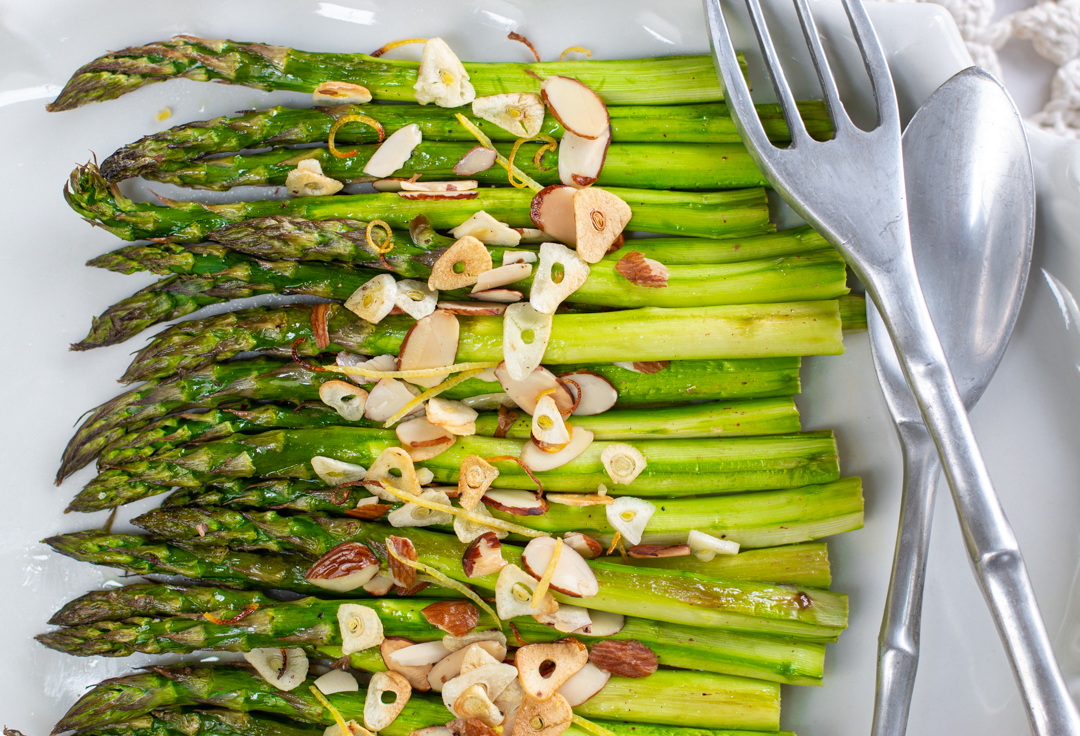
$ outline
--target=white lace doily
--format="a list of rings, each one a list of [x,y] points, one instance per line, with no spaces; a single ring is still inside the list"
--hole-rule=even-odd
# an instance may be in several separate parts
[[[1043,2],[995,21],[995,0],[914,0],[936,2],[946,8],[953,16],[976,64],[1001,78],[1001,67],[996,52],[1013,36],[1031,41],[1035,50],[1042,56],[1058,66],[1052,80],[1050,101],[1028,121],[1047,131],[1074,139],[1080,138],[1080,0],[1064,0]],[[913,0],[893,0],[901,2]]]

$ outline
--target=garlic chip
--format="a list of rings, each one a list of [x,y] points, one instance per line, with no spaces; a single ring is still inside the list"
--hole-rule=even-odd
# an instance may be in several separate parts
[[[354,422],[363,419],[368,395],[367,391],[351,383],[340,380],[331,380],[319,385],[319,395],[322,402],[335,410],[343,419]]]
[[[309,667],[309,661],[303,649],[296,647],[281,648],[277,647],[264,647],[253,649],[243,655],[265,681],[279,690],[292,691],[306,679]]]
[[[376,324],[389,314],[397,302],[398,286],[392,275],[388,274],[379,274],[358,288],[346,301],[344,306],[361,318],[371,323]]]
[[[574,251],[561,244],[555,243],[545,243],[540,246],[539,261],[530,293],[530,303],[536,310],[545,314],[553,314],[561,303],[585,283],[590,273],[589,265]]]
[[[471,105],[473,115],[493,123],[517,137],[529,139],[534,137],[540,132],[545,114],[544,103],[538,94],[516,92],[476,98]]]
[[[552,316],[538,311],[529,304],[522,303],[509,305],[504,313],[503,336],[503,347],[506,370],[511,379],[522,382],[541,364],[551,335]]]
[[[416,100],[421,106],[432,102],[441,107],[453,108],[472,102],[476,97],[474,88],[469,81],[469,76],[459,59],[442,38],[431,38],[424,45],[416,82],[414,86]]]
[[[390,525],[397,528],[408,527],[421,527],[448,524],[454,520],[451,514],[434,510],[414,503],[407,503],[393,511],[387,516],[387,520]],[[426,491],[419,495],[420,499],[436,504],[447,506],[452,506],[446,493],[433,489]]]
[[[737,542],[723,539],[695,530],[690,530],[687,541],[692,553],[700,560],[704,562],[710,561],[718,554],[733,555],[738,554],[741,545]]]
[[[601,461],[607,473],[614,483],[628,486],[646,467],[647,463],[642,453],[635,447],[629,444],[616,442],[605,447],[601,454]]]
[[[558,604],[550,593],[545,593],[537,607],[532,607],[532,597],[540,582],[515,565],[509,564],[502,568],[497,579],[495,592],[497,611],[500,619],[509,619],[523,615],[554,614],[558,609]]]
[[[632,545],[638,545],[648,522],[656,511],[655,505],[644,500],[627,496],[617,498],[612,504],[605,507],[606,516],[609,524],[617,531],[621,533],[622,537]]]
[[[368,683],[363,715],[365,727],[373,731],[379,731],[390,726],[408,703],[412,693],[412,688],[406,677],[399,673],[391,671],[376,672]]]
[[[324,175],[320,163],[317,159],[304,159],[297,164],[296,168],[289,172],[286,178],[286,187],[289,195],[295,197],[328,196],[336,193],[344,187],[343,183]]]
[[[474,237],[483,243],[489,245],[513,247],[519,245],[521,234],[515,229],[511,228],[505,223],[499,221],[485,211],[481,210],[470,217],[464,222],[450,231],[452,236],[457,239],[463,238],[467,235]]]
[[[417,320],[427,316],[435,311],[438,299],[438,291],[429,288],[426,282],[410,279],[406,279],[397,282],[397,293],[395,301],[395,305],[405,313]]]
[[[337,610],[337,617],[342,643],[342,654],[347,655],[380,645],[384,638],[383,627],[376,611],[369,607],[357,604],[347,603],[339,606]]]

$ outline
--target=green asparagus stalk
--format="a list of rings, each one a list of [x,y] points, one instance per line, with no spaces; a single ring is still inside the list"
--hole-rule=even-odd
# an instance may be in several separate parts
[[[108,53],[77,70],[48,110],[52,112],[70,110],[88,103],[113,99],[148,84],[176,77],[201,81],[219,81],[266,90],[313,92],[320,83],[328,81],[348,82],[366,87],[376,101],[414,101],[419,62],[378,58],[361,53],[347,54],[311,52],[264,44],[181,36],[164,41]],[[519,63],[464,63],[477,97],[512,91],[540,93],[540,80],[551,75],[570,76],[595,89],[607,105],[651,106],[723,101],[723,94],[710,57],[703,55],[626,60]]]
[[[307,598],[287,603],[268,602],[252,612],[250,608],[209,608],[205,611],[220,621],[243,615],[237,623],[216,623],[195,615],[155,618],[132,616],[69,626],[37,636],[38,641],[53,649],[78,656],[128,656],[136,652],[151,654],[190,653],[199,650],[249,651],[256,647],[303,646],[311,655],[339,659],[341,642],[335,614],[342,601]],[[602,639],[641,642],[653,650],[662,666],[749,677],[788,684],[820,685],[825,645],[770,637],[731,633],[628,617],[621,632],[607,637],[578,636],[588,646]],[[401,637],[417,642],[440,640],[445,632],[429,624],[421,611],[435,599],[379,599],[365,603],[379,614],[386,637]],[[523,617],[508,634],[511,645],[551,642],[566,635],[552,628]],[[353,668],[371,671],[386,670],[378,651],[367,650],[350,657]],[[493,629],[496,623],[483,613],[476,631]],[[77,615],[83,605],[95,605],[80,598],[64,608]]]
[[[849,294],[838,299],[844,333],[865,332],[867,329],[866,302],[864,296]]]
[[[170,708],[153,711],[149,714],[110,726],[91,727],[78,731],[79,736],[322,736],[324,729],[320,726],[263,714],[251,714],[221,709],[210,709]]]
[[[812,640],[834,639],[847,624],[846,596],[821,590],[743,581],[730,581],[683,571],[635,567],[601,560],[588,562],[599,582],[599,595],[586,599],[555,595],[559,601],[631,616],[647,610],[652,620],[719,628],[744,633],[766,633]],[[318,515],[283,516],[275,512],[241,513],[225,509],[201,509],[191,507],[146,513],[132,522],[155,535],[191,546],[226,544],[243,548],[297,551],[317,559],[338,544],[349,541],[381,545],[390,534],[411,539],[421,562],[436,568],[449,577],[488,592],[493,591],[497,575],[466,578],[461,563],[466,546],[451,535],[422,528],[395,528],[382,524]],[[501,552],[508,563],[520,564],[521,548],[504,544]]]
[[[550,339],[545,352],[545,363],[614,362],[632,356],[639,361],[763,358],[841,354],[843,349],[838,303],[834,300],[766,304],[743,304],[695,308],[646,308],[587,314],[560,313],[553,316]],[[302,356],[344,350],[367,355],[397,354],[404,338],[415,321],[406,315],[390,315],[374,326],[340,305],[330,304],[325,322],[329,343],[321,350],[314,341],[313,305],[295,304],[278,307],[257,307],[179,323],[159,333],[134,359],[120,381],[127,383],[171,376],[250,351],[289,356],[299,338],[305,341],[295,347]],[[459,316],[460,334],[456,360],[460,362],[481,361],[498,362],[503,359],[503,316]]]
[[[175,169],[208,154],[232,152],[272,145],[293,145],[328,141],[331,125],[345,115],[362,114],[378,119],[388,136],[405,125],[417,124],[425,141],[465,141],[475,144],[475,138],[460,125],[455,115],[462,111],[434,106],[374,104],[308,108],[277,107],[180,125],[145,137],[114,152],[100,164],[103,176],[113,183],[149,172]],[[725,103],[668,107],[628,106],[609,107],[612,138],[615,143],[655,142],[660,139],[670,143],[737,143],[742,142]],[[822,101],[797,102],[802,119],[812,137],[825,139],[833,130]],[[778,104],[763,104],[755,106],[770,140],[784,143],[791,138]],[[377,143],[377,132],[365,123],[345,122],[334,136],[338,145]],[[470,121],[496,142],[513,142],[517,137],[500,127],[470,116]],[[561,139],[564,130],[554,116],[546,116],[539,133]]]
[[[360,220],[381,219],[394,228],[404,228],[418,215],[423,213],[437,230],[456,227],[481,209],[513,227],[534,227],[529,211],[534,192],[510,187],[479,189],[474,198],[438,202],[404,199],[395,193],[342,195],[208,205],[202,203],[163,200],[163,204],[137,203],[119,194],[100,174],[92,162],[74,169],[64,193],[69,205],[84,217],[126,240],[167,238],[175,242],[202,242],[208,232],[245,219],[273,215],[299,216],[309,219],[349,218]],[[624,200],[634,211],[627,229],[665,234],[716,237],[740,237],[771,232],[765,189],[757,188],[703,193],[612,188],[608,190]]]
[[[67,603],[49,619],[48,623],[55,626],[74,627],[109,621],[121,621],[132,618],[153,617],[199,616],[204,613],[222,612],[225,618],[229,618],[249,607],[263,608],[280,602],[258,591],[239,590],[217,587],[188,586],[152,583],[140,583],[90,592]]]

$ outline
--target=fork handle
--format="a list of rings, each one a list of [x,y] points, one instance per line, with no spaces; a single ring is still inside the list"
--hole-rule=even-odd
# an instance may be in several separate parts
[[[904,461],[900,518],[892,571],[879,638],[877,680],[871,736],[904,736],[906,728],[919,656],[922,605],[926,566],[938,475],[941,468],[933,441],[922,422],[902,422],[898,427]]]
[[[1016,538],[1000,504],[932,322],[915,271],[910,249],[869,280],[868,289],[888,328],[909,385],[936,446],[949,484],[974,571],[1002,638],[1028,712],[1031,727],[1038,736],[1080,735],[1080,715],[1061,675]]]

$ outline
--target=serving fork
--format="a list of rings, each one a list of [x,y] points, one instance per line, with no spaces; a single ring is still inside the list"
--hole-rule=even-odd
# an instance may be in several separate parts
[[[778,194],[841,252],[871,297],[887,329],[909,386],[940,456],[975,573],[1005,645],[1034,732],[1040,736],[1080,735],[1080,718],[1057,665],[1017,541],[998,500],[923,297],[915,269],[909,233],[901,141],[901,126],[895,90],[883,51],[861,0],[841,0],[872,87],[878,122],[870,131],[855,127],[844,108],[807,0],[793,0],[836,134],[829,141],[814,141],[804,127],[766,24],[760,0],[745,0],[766,67],[791,134],[791,144],[781,149],[769,141],[754,108],[719,0],[704,0],[713,56],[734,121],[753,159]]]

